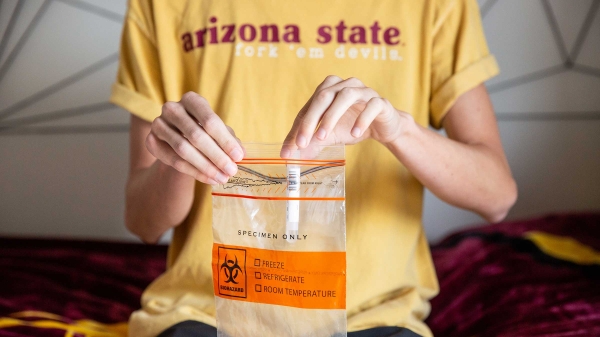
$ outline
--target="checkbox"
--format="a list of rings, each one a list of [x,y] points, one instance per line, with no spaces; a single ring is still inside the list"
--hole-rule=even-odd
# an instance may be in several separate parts
[[[262,288],[260,284],[256,284],[255,287],[255,291],[258,292],[262,292]]]
[[[260,259],[254,259],[254,266],[255,266],[259,267],[260,265]]]
[[[255,272],[255,278],[257,279],[261,279],[261,273],[259,272]]]

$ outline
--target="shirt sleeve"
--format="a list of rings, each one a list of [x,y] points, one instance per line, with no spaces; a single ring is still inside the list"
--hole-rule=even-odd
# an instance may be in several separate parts
[[[495,59],[489,52],[482,26],[479,8],[476,0],[448,0],[438,11],[433,30],[431,91],[430,106],[430,124],[436,128],[441,128],[443,119],[459,96],[494,76],[498,74],[499,69]]]
[[[121,40],[119,64],[117,78],[112,87],[110,101],[144,120],[151,121],[160,115],[162,106],[165,101],[158,52],[152,27],[147,23],[152,21],[145,17],[149,11],[135,10],[140,4],[135,1],[130,1],[130,6],[124,23]]]

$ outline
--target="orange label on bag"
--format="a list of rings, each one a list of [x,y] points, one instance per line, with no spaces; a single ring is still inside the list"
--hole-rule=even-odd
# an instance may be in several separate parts
[[[346,309],[346,252],[309,252],[279,251],[219,244],[214,243],[213,247],[212,262],[214,291],[216,296],[227,299],[312,309]]]

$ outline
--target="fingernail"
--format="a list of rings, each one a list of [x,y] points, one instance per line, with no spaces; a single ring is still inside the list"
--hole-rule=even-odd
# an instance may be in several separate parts
[[[304,147],[306,146],[306,138],[302,135],[298,135],[297,137],[297,141],[296,141],[298,146],[303,148]]]
[[[287,158],[291,155],[291,151],[287,149],[285,149],[281,151],[280,156],[283,158]]]
[[[207,178],[207,183],[210,185],[216,185],[220,184],[216,181],[210,178],[208,180]]]
[[[230,157],[235,161],[241,161],[243,158],[243,153],[240,149],[236,148],[232,151],[231,150]]]
[[[222,173],[220,171],[215,177],[216,180],[224,184],[228,182],[228,177]]]
[[[357,127],[354,127],[351,132],[351,135],[355,137],[359,137],[361,134],[361,129]]]
[[[324,140],[326,137],[327,132],[323,128],[319,128],[319,129],[316,134],[316,137],[321,140]]]
[[[225,172],[231,176],[235,175],[237,171],[237,165],[233,163],[228,163],[224,168]]]

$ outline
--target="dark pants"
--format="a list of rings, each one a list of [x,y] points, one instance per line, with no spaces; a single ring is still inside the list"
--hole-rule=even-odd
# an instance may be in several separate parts
[[[181,322],[163,331],[158,337],[217,337],[217,328],[195,321],[188,320],[188,321]],[[421,337],[409,329],[396,327],[379,327],[376,328],[348,333],[348,337]]]

